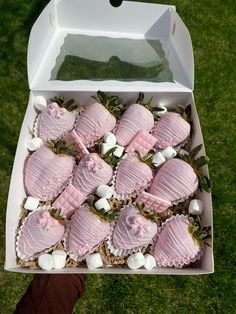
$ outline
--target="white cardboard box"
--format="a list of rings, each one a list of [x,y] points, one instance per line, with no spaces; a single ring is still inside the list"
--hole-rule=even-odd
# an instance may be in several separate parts
[[[179,104],[192,104],[192,116],[194,127],[193,147],[203,142],[201,129],[193,97],[194,75],[194,64],[191,40],[188,30],[172,6],[122,1],[122,5],[117,8],[112,7],[108,0],[52,0],[43,11],[35,23],[31,31],[28,49],[28,76],[30,91],[29,100],[18,143],[12,174],[7,207],[6,230],[6,250],[5,269],[9,271],[29,273],[39,273],[44,271],[21,268],[16,262],[15,243],[15,234],[18,223],[21,203],[26,195],[23,183],[23,168],[25,159],[28,153],[26,146],[26,140],[31,138],[27,128],[32,128],[36,116],[36,112],[33,105],[35,96],[42,95],[49,98],[61,93],[67,96],[77,98],[81,103],[89,101],[90,96],[95,94],[98,89],[115,93],[131,103],[137,99],[138,92],[143,91],[146,97],[153,96],[153,103],[162,103],[168,106]],[[95,39],[102,36],[111,39],[124,39],[143,40],[143,44],[140,49],[144,51],[138,56],[138,62],[142,63],[143,53],[146,61],[155,59],[152,47],[144,41],[151,40],[160,40],[173,75],[173,82],[122,81],[116,80],[84,80],[66,81],[50,80],[52,70],[57,66],[58,56],[63,59],[59,53],[67,34],[93,36]],[[213,247],[211,242],[211,247],[207,246],[198,268],[189,267],[181,269],[163,268],[155,268],[150,271],[143,269],[134,271],[124,268],[103,268],[91,271],[85,268],[69,268],[52,271],[48,273],[98,273],[149,274],[194,275],[212,273],[214,270]],[[87,45],[78,46],[75,51],[73,44],[69,53],[99,61],[109,59],[113,53],[111,44],[110,51],[89,49]],[[204,202],[204,212],[202,218],[203,224],[213,226],[211,194],[203,192],[196,196]],[[134,62],[129,50],[117,48],[116,55],[125,62]],[[208,169],[204,166],[204,174],[208,175]],[[204,147],[201,153],[205,154]]]

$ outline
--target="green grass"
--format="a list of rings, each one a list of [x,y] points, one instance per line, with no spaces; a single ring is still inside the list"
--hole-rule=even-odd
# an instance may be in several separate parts
[[[234,0],[208,0],[180,1],[163,1],[161,3],[176,4],[178,12],[186,24],[192,36],[195,59],[195,89],[194,93],[205,141],[207,153],[211,159],[210,172],[214,187],[213,192],[214,222],[214,250],[216,270],[213,275],[189,277],[153,276],[89,275],[86,292],[76,306],[75,313],[179,313],[220,313],[231,314],[235,313],[236,299],[235,293],[236,289],[234,272],[236,259],[235,250],[236,239],[235,234],[235,205],[236,195],[235,177],[236,169],[235,165],[236,155],[235,135],[236,131],[236,112],[235,108],[236,100],[236,56],[235,52],[236,44],[236,4]],[[40,0],[12,0],[6,1],[0,0],[0,104],[0,132],[1,136],[0,157],[0,185],[1,218],[0,259],[1,266],[0,281],[0,313],[12,313],[17,302],[25,290],[31,279],[31,275],[14,274],[3,271],[5,239],[5,213],[9,183],[17,140],[27,103],[29,90],[28,86],[26,58],[28,36],[33,23],[47,2]]]

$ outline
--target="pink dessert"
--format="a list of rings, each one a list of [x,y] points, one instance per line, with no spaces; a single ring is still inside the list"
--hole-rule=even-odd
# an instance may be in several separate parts
[[[108,234],[110,230],[110,222],[102,221],[98,216],[91,212],[88,205],[83,205],[76,211],[72,217],[70,229],[68,239],[68,249],[71,254],[78,257],[73,259],[77,259],[84,258],[88,254],[92,252],[95,247],[102,241],[103,241]]]
[[[62,239],[64,232],[64,227],[59,221],[52,217],[48,210],[38,210],[29,215],[22,228],[20,232],[19,238],[17,246],[18,256],[25,259],[29,259],[39,253],[49,248],[54,245]]]
[[[154,255],[156,262],[159,266],[182,266],[196,260],[200,257],[201,247],[198,241],[194,238],[190,232],[190,223],[187,216],[180,215],[176,215],[171,218],[165,222],[163,227],[158,235],[157,241],[155,245],[154,251]]]
[[[186,162],[177,158],[173,158],[175,159],[168,160],[160,169],[155,176],[153,180],[150,188],[149,193],[161,198],[172,203],[176,203],[184,200],[194,193],[198,186],[198,179],[192,167]]]
[[[44,111],[40,114],[38,124],[38,129],[39,137],[45,142],[49,139],[53,139],[53,140],[57,139],[73,128],[75,121],[75,115],[71,112],[67,111],[66,108],[62,108],[55,102],[53,102],[46,107]]]
[[[115,190],[117,194],[125,195],[129,195],[135,192],[141,191],[141,190],[146,188],[149,182],[152,180],[153,176],[151,168],[146,164],[142,162],[135,156],[130,156],[121,160],[118,166],[117,171],[115,182]]]
[[[60,190],[66,183],[68,179],[72,174],[73,169],[74,165],[74,161],[73,157],[65,155],[56,155],[52,150],[45,146],[42,146],[30,156],[27,160],[25,165],[24,176],[24,182],[27,194],[36,198],[44,199],[48,199],[52,198],[58,194]]]
[[[138,132],[143,129],[147,131],[148,132],[150,132],[154,125],[154,121],[153,114],[147,109],[142,105],[141,105],[137,103],[130,105],[126,110],[122,116],[120,122],[119,120],[118,125],[115,134],[117,139],[117,143],[120,145],[124,146],[128,145],[133,138],[137,133]]]
[[[116,124],[116,118],[102,105],[97,102],[88,106],[85,110],[79,117],[75,126],[75,130],[77,134],[85,145],[87,146],[91,145],[98,140],[104,136],[104,134],[113,130]]]
[[[103,159],[99,157],[99,155],[95,153],[90,153],[92,154],[85,155],[80,162],[79,165],[75,166],[74,170],[73,183],[74,187],[79,190],[82,194],[86,196],[95,192],[96,188],[100,185],[109,183],[112,179],[113,173],[112,167],[106,163]]]
[[[123,210],[116,224],[112,238],[113,245],[115,248],[128,249],[138,248],[139,247],[150,243],[155,235],[157,231],[157,224],[143,216],[136,207],[130,206]]]
[[[179,114],[172,112],[167,112],[156,124],[153,133],[157,140],[155,146],[160,149],[163,149],[169,146],[174,147],[175,147],[185,142],[188,137],[189,137],[190,133],[190,124],[182,118]]]

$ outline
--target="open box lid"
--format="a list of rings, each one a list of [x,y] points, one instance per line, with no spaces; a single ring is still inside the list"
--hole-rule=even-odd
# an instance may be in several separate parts
[[[31,31],[28,49],[28,82],[31,90],[94,91],[100,90],[123,91],[192,91],[194,84],[194,63],[191,39],[186,27],[173,6],[125,1],[118,7],[113,7],[108,0],[52,0],[43,11],[35,23]]]

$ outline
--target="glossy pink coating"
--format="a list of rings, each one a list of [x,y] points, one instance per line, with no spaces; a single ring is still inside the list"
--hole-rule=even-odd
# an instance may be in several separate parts
[[[73,254],[78,255],[78,257],[82,257],[88,253],[108,235],[110,231],[110,226],[109,222],[101,221],[98,216],[90,212],[88,205],[84,205],[77,210],[72,217],[70,229],[68,242],[68,246],[69,252]]]
[[[142,162],[135,156],[130,156],[125,158],[119,163],[116,176],[115,183],[115,189],[116,193],[126,195],[131,194],[140,190],[146,187],[148,183],[152,180],[153,177],[151,168],[146,164]]]
[[[49,104],[40,115],[39,117],[38,126],[38,133],[40,138],[45,142],[49,139],[55,140],[64,135],[65,133],[73,128],[75,121],[75,115],[71,112],[67,111],[65,108],[61,108],[56,102]]]
[[[137,133],[139,131],[143,129],[147,131],[148,132],[150,132],[154,125],[154,121],[153,114],[147,109],[143,106],[139,104],[131,104],[126,110],[122,116],[120,122],[119,120],[118,125],[115,133],[117,141],[118,144],[124,146],[128,145],[133,138]]]
[[[24,182],[27,194],[36,198],[43,199],[55,194],[64,186],[68,179],[72,174],[73,169],[74,165],[74,161],[73,157],[65,155],[57,155],[53,153],[50,149],[45,146],[42,146],[33,153],[26,161],[24,173]]]
[[[149,189],[149,193],[161,198],[167,201],[172,202],[180,201],[188,197],[195,192],[198,186],[198,179],[192,167],[186,162],[177,158],[173,158],[175,159],[168,160],[159,170],[155,176]]]
[[[193,238],[189,231],[189,222],[187,216],[182,216],[178,215],[168,221],[167,221],[160,233],[158,235],[157,241],[155,245],[154,253],[154,257],[156,261],[159,266],[175,266],[187,264],[195,260],[198,255],[200,251],[200,247],[197,241],[193,239]]]
[[[175,147],[177,146],[186,140],[190,134],[190,124],[186,121],[178,114],[174,112],[167,112],[156,124],[153,133],[157,140],[155,146],[160,149],[164,149],[168,146]]]
[[[113,130],[116,124],[116,118],[102,105],[98,103],[93,103],[86,108],[84,112],[82,112],[78,118],[76,123],[75,130],[78,135],[82,141],[86,146],[90,145],[104,136],[104,134]]]
[[[104,184],[108,184],[111,180],[113,175],[113,171],[111,166],[106,163],[103,159],[99,157],[99,155],[95,153],[93,153],[84,156],[79,163],[74,169],[73,184],[82,194],[86,196],[94,192],[99,185]]]
[[[157,224],[141,215],[138,209],[132,206],[129,206],[123,210],[119,218],[115,227],[112,239],[113,245],[116,248],[126,249],[130,249],[145,245],[151,242],[157,231]]]
[[[26,221],[21,230],[18,242],[17,249],[20,253],[20,255],[25,257],[26,259],[49,248],[54,245],[62,239],[65,229],[63,225],[58,222],[58,220],[54,219],[47,210],[37,210],[28,216]]]

